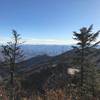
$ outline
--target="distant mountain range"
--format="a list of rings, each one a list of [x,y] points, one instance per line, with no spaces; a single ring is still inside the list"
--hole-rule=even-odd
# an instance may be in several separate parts
[[[47,54],[45,55],[53,56],[58,55],[67,51],[71,49],[72,47],[69,45],[23,45],[22,48],[24,51],[26,58],[29,58],[34,57],[38,55],[42,55]]]
[[[25,58],[24,56],[24,58],[25,60],[36,56],[41,55],[55,56],[65,52],[71,49],[72,47],[69,45],[23,45],[21,46],[24,53]],[[0,51],[0,58],[2,59],[3,58],[1,53]],[[1,51],[1,48],[0,50]]]
[[[25,55],[24,60],[37,56],[42,55],[55,56],[59,55],[72,49],[72,45],[30,45],[26,44],[28,45],[22,45],[21,47],[24,53],[24,57]],[[3,58],[1,52],[1,46],[0,48],[0,59],[2,59]],[[99,46],[96,48],[100,48],[100,44]]]

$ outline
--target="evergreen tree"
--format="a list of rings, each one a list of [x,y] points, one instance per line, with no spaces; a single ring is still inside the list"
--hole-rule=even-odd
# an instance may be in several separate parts
[[[10,100],[14,100],[14,77],[16,65],[17,62],[22,59],[23,55],[23,52],[20,47],[21,44],[20,39],[21,39],[19,34],[14,30],[12,32],[13,37],[11,42],[7,42],[7,45],[3,45],[2,48],[3,49],[2,52],[4,56],[5,60],[5,62],[7,65],[8,67],[9,65],[10,77]]]
[[[96,47],[94,46],[97,46],[100,42],[100,41],[96,41],[97,38],[100,32],[100,31],[98,31],[95,33],[92,32],[92,28],[93,26],[92,24],[89,28],[83,27],[82,30],[81,28],[79,33],[75,32],[74,33],[74,40],[78,41],[77,42],[76,46],[73,46],[73,47],[76,51],[76,55],[78,59],[77,58],[77,63],[78,67],[80,70],[80,83],[79,81],[81,90],[80,93],[81,91],[81,96],[83,96],[83,93],[87,92],[84,90],[84,86],[85,84],[83,83],[87,81],[85,80],[87,76],[85,74],[87,73],[85,73],[87,70],[87,65],[88,65],[86,60],[87,56],[91,53],[92,49]],[[88,73],[92,73],[91,72],[90,70],[93,68],[91,67],[88,71]]]

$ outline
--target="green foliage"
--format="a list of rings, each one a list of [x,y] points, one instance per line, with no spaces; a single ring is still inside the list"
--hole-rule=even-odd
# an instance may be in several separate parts
[[[11,42],[7,42],[7,45],[3,45],[2,48],[3,49],[2,52],[4,56],[5,60],[5,62],[7,65],[8,66],[9,66],[10,80],[10,100],[14,100],[14,92],[15,94],[14,87],[14,77],[16,64],[21,57],[22,59],[23,53],[23,52],[20,47],[21,41],[20,43],[20,39],[21,39],[19,34],[14,30],[12,32],[13,37]]]
[[[80,29],[80,33],[74,32],[74,37],[73,39],[77,41],[77,45],[76,43],[77,46],[73,46],[73,47],[76,51],[76,55],[75,56],[74,61],[80,70],[80,77],[78,81],[79,81],[80,85],[80,90],[81,96],[86,95],[90,96],[90,95],[94,96],[95,95],[95,91],[97,86],[97,68],[94,63],[93,65],[92,62],[91,63],[88,59],[89,54],[93,53],[95,51],[93,50],[100,42],[100,41],[96,41],[98,36],[100,32],[100,31],[98,31],[95,33],[92,32],[92,28],[93,26],[92,24],[89,28],[83,27],[84,28]]]

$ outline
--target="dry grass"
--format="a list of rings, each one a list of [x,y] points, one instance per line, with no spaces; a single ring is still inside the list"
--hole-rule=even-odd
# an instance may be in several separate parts
[[[57,89],[55,90],[47,90],[45,94],[43,95],[31,95],[30,97],[28,96],[29,97],[25,96],[23,97],[21,96],[22,97],[18,100],[73,100],[72,96],[73,95],[68,92],[66,93],[65,89]],[[2,88],[0,88],[0,100],[9,100],[7,95],[5,94],[5,90]],[[92,98],[90,99],[82,99],[85,100],[98,100],[100,99]],[[73,96],[77,98],[74,100],[82,100],[77,96]]]
[[[45,95],[37,96],[36,95],[29,98],[26,97],[25,99],[25,97],[21,100],[72,100],[72,97],[70,96],[66,96],[65,91],[62,89],[57,89],[59,90],[54,90],[46,91],[46,94]],[[77,98],[77,100],[81,100],[79,99]],[[32,99],[32,97],[33,97],[33,98]]]

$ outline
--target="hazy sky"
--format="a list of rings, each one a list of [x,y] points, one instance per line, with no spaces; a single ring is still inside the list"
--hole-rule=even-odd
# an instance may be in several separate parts
[[[20,33],[23,39],[24,40],[28,43],[55,44],[64,44],[73,43],[72,37],[73,33],[73,31],[78,31],[82,26],[86,26],[88,27],[89,25],[94,24],[94,29],[95,31],[99,29],[100,29],[100,0],[0,0],[0,43],[5,42],[10,39],[8,37],[12,36],[11,35],[11,30],[14,29],[19,33]]]

